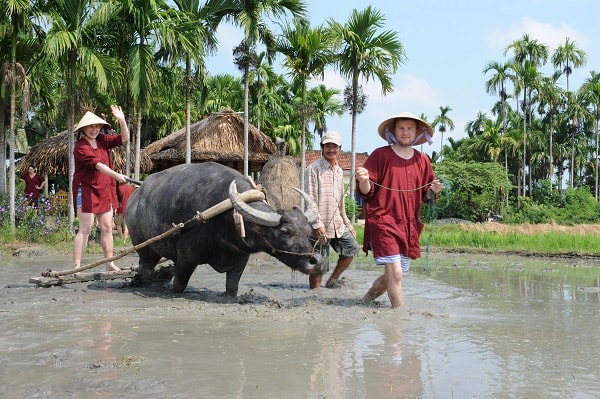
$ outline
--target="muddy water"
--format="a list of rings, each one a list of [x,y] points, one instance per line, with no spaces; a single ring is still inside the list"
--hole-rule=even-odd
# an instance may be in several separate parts
[[[380,271],[367,264],[357,264],[345,274],[347,283],[342,289],[307,290],[307,278],[267,258],[253,258],[242,278],[238,299],[224,298],[224,276],[202,265],[193,276],[187,291],[180,295],[149,289],[133,288],[120,281],[75,284],[41,289],[27,282],[45,269],[62,270],[68,263],[68,257],[0,258],[0,397],[17,398],[227,398],[597,398],[600,387],[598,338],[600,330],[599,268],[592,262],[469,255],[433,254],[415,263],[404,281],[406,308],[391,311],[386,298],[369,307],[357,301]],[[127,258],[119,264],[135,263],[135,258]]]

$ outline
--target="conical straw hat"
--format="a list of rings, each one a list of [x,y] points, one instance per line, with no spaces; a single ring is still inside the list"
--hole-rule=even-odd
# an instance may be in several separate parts
[[[74,132],[77,132],[80,128],[91,125],[100,124],[105,125],[110,128],[111,126],[110,124],[103,119],[93,113],[89,111],[88,110],[85,114],[77,124],[74,128]]]
[[[419,145],[424,143],[428,141],[424,135],[420,135],[423,131],[428,133],[430,140],[434,134],[433,128],[426,122],[420,118],[413,114],[408,112],[404,112],[397,115],[388,118],[381,123],[378,128],[378,132],[381,137],[385,140],[387,135],[385,135],[386,129],[393,133],[396,121],[396,120],[400,118],[405,119],[412,119],[418,122],[418,129],[417,133],[416,142],[412,145]]]

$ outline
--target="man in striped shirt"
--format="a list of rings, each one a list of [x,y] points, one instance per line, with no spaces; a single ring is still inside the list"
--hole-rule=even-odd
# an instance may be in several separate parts
[[[339,254],[339,258],[332,274],[326,284],[327,289],[339,287],[341,283],[340,276],[350,265],[354,257],[358,256],[360,248],[356,240],[356,233],[345,211],[343,170],[339,165],[337,160],[341,150],[341,137],[339,133],[330,130],[322,138],[321,144],[322,158],[312,163],[305,171],[305,190],[317,203],[319,210],[319,218],[312,226],[316,236],[327,246],[327,256],[329,245]],[[309,285],[311,289],[321,287],[322,275],[309,275]]]

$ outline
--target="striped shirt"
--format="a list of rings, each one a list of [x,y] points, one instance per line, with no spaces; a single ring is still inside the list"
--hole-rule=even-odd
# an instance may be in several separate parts
[[[325,227],[326,234],[328,238],[341,237],[346,229],[352,230],[352,225],[345,212],[343,171],[337,163],[333,168],[325,158],[322,158],[314,162],[305,170],[305,191],[314,199],[318,206],[319,210],[319,219],[311,227],[314,229]]]

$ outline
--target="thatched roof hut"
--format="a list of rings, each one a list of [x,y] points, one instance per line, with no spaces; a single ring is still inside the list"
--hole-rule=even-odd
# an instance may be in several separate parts
[[[191,149],[191,161],[195,163],[213,161],[235,169],[243,173],[244,169],[244,119],[230,109],[225,109],[189,126],[190,127]],[[154,165],[153,171],[159,171],[185,162],[185,127],[149,145],[144,148],[145,153],[149,155]],[[269,137],[250,124],[248,135],[248,144],[249,172],[260,171],[269,158],[277,153],[277,147]]]
[[[68,143],[68,130],[51,137],[40,142],[33,146],[29,152],[19,162],[21,169],[30,165],[35,166],[40,174],[48,174],[49,176],[68,175],[69,170]],[[126,151],[125,146],[110,149],[113,165],[113,169],[121,173],[125,173],[126,159]],[[142,150],[140,153],[140,170],[144,173],[150,172],[152,168],[152,162],[146,153]],[[131,147],[131,170],[134,170],[135,149]]]

